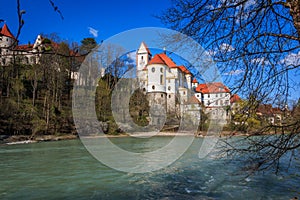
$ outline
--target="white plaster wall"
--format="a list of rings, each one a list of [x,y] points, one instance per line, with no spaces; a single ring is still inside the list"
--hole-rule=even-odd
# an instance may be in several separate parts
[[[203,94],[203,100],[204,106],[219,107],[227,106],[230,105],[230,93],[212,93],[208,94]],[[195,96],[199,99],[196,95],[199,93],[196,93]]]
[[[148,87],[147,91],[150,92],[166,92],[166,67],[165,65],[157,64],[152,64],[147,66],[148,72]],[[161,74],[163,77],[163,84],[161,84]],[[154,68],[154,72],[153,70]]]

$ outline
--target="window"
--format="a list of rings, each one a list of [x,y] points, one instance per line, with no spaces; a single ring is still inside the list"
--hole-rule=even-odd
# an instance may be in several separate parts
[[[210,101],[208,99],[207,103],[208,107],[210,105]]]
[[[163,73],[163,68],[160,68],[160,72]]]
[[[210,98],[210,94],[206,95],[209,97],[207,98]]]
[[[216,94],[216,97],[218,97],[218,94]]]
[[[171,68],[168,69],[169,73],[171,73]]]
[[[171,90],[171,86],[168,86],[168,90],[170,91]]]
[[[153,84],[152,89],[155,90],[155,86]]]
[[[223,105],[223,100],[220,100],[220,105]]]
[[[184,95],[187,93],[184,91],[183,94]]]
[[[170,81],[172,80],[168,79],[168,83],[172,82]]]
[[[163,75],[160,75],[160,84],[163,85],[164,83],[163,77],[164,79]]]
[[[163,96],[165,95],[161,94],[161,98],[165,97]]]
[[[195,95],[198,97],[199,97],[199,94]]]
[[[218,105],[218,100],[216,100],[216,105]]]
[[[143,92],[146,92],[146,90],[147,89],[143,88]]]
[[[222,97],[222,93],[220,93],[220,97]]]
[[[155,68],[153,66],[152,69],[151,69],[153,73],[155,72]]]
[[[168,95],[169,98],[171,98],[171,95]]]
[[[143,56],[141,56],[142,61],[143,60]]]

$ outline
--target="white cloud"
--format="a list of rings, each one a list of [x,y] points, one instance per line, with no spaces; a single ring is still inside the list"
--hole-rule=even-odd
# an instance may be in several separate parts
[[[295,53],[291,53],[287,55],[284,59],[280,60],[280,63],[285,65],[288,66],[299,66],[300,64],[300,50],[297,54]]]
[[[130,59],[135,61],[136,59],[136,52],[134,51],[127,54],[128,59],[129,57]]]
[[[127,59],[125,63],[127,65],[131,64],[135,64],[136,60],[136,52],[134,51],[132,52],[131,52],[127,54],[126,55]]]
[[[206,50],[204,53],[205,56],[215,56],[217,53],[217,51],[211,50]]]
[[[92,36],[93,34],[93,37],[97,38],[98,36],[98,30],[95,29],[91,27],[88,27],[89,32]]]
[[[222,43],[219,48],[222,52],[230,52],[235,50],[234,47],[229,44],[225,43]]]
[[[232,76],[236,75],[240,75],[240,74],[244,73],[244,71],[240,69],[236,69],[238,70],[233,70],[229,72],[224,73],[223,75]]]

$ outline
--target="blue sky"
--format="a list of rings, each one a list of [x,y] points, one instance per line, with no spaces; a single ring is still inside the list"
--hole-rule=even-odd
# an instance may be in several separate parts
[[[132,0],[108,0],[110,1],[98,0],[75,1],[67,0],[53,0],[63,15],[64,19],[62,20],[60,16],[53,8],[50,4],[49,0],[20,0],[22,9],[26,11],[23,17],[25,24],[19,38],[21,44],[30,42],[33,43],[37,35],[41,33],[45,34],[56,33],[64,40],[80,42],[83,38],[97,36],[95,37],[98,42],[123,31],[130,29],[142,27],[164,27],[160,20],[154,17],[154,15],[159,15],[162,11],[170,6],[171,2],[170,0],[154,0],[150,1]],[[16,0],[6,0],[4,6],[0,6],[0,19],[5,20],[13,34],[16,35],[18,23],[16,8]]]

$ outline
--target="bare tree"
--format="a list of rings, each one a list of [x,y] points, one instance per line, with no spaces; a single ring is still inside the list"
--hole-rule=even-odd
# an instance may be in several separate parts
[[[164,12],[160,18],[166,25],[193,38],[203,46],[216,63],[221,73],[228,76],[224,78],[234,92],[238,92],[247,99],[247,105],[243,109],[257,109],[260,104],[276,104],[284,114],[283,123],[277,125],[267,124],[260,129],[253,132],[246,139],[250,145],[244,147],[227,143],[227,152],[241,153],[250,152],[256,162],[251,169],[264,169],[275,166],[279,167],[280,160],[286,153],[294,151],[300,147],[299,132],[300,117],[287,118],[286,107],[288,98],[299,86],[291,76],[299,72],[300,58],[300,0],[289,0],[285,1],[279,0],[223,0],[219,1],[213,0],[174,0],[172,6]],[[275,136],[250,137],[257,134],[274,132],[279,133]],[[249,110],[245,113],[254,112]],[[238,74],[240,76],[232,76]]]

